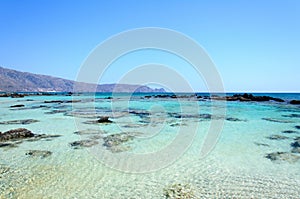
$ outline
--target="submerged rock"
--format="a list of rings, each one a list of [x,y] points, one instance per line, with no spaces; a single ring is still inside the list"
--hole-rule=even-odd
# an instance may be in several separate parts
[[[296,147],[300,147],[300,138],[296,138],[295,141],[296,142],[291,143],[291,146],[295,148]]]
[[[228,121],[241,122],[247,122],[247,120],[236,118],[231,117],[227,117],[226,120]]]
[[[270,135],[272,136],[268,136],[267,138],[273,140],[281,140],[288,139],[288,137],[287,136],[277,135]]]
[[[278,119],[274,118],[262,118],[262,120],[271,121],[269,122],[283,123],[293,123],[293,121],[285,120]]]
[[[28,129],[22,128],[17,128],[19,129],[15,129],[7,131],[3,133],[0,133],[0,141],[3,142],[3,141],[16,140],[21,139],[34,137],[34,134],[30,131]]]
[[[70,146],[75,147],[73,148],[77,149],[81,147],[89,147],[99,144],[99,142],[94,140],[81,140],[79,141],[75,141],[71,143],[70,142]]]
[[[291,130],[284,130],[286,131],[282,131],[282,133],[288,134],[295,133],[299,133],[297,131]]]
[[[103,138],[104,142],[104,146],[109,147],[110,147],[122,144],[123,143],[130,141],[134,138],[134,136],[128,133],[122,133],[118,134],[115,134],[109,135]]]
[[[52,114],[65,113],[69,111],[66,110],[51,110],[53,111],[45,112],[45,114]]]
[[[25,125],[37,122],[39,122],[39,120],[31,119],[26,119],[24,120],[15,120],[0,122],[1,125],[4,125],[17,124]]]
[[[294,163],[300,159],[300,156],[298,156],[288,152],[273,152],[275,153],[270,153],[265,156],[266,158],[271,160],[272,161],[285,161],[290,163]]]
[[[25,155],[27,155],[35,157],[45,158],[51,155],[52,153],[51,151],[37,150],[32,150],[28,151]]]
[[[107,116],[103,116],[99,118],[99,119],[91,121],[89,121],[83,122],[86,124],[108,124],[114,122],[108,119],[110,118]]]
[[[132,139],[133,141],[134,136],[128,133],[121,133],[119,134],[115,134],[109,135],[103,138],[104,142],[104,144],[102,144],[110,150],[110,151],[115,152],[121,152],[129,150],[130,148],[129,146],[125,146],[121,144],[131,141]]]
[[[169,186],[163,190],[165,198],[168,199],[196,199],[194,192],[189,184],[183,184],[177,183],[179,184],[174,184]]]
[[[107,116],[102,116],[104,117],[100,117],[97,121],[97,123],[112,123],[112,121],[108,119],[110,118]]]
[[[254,144],[256,144],[258,146],[262,146],[269,147],[270,145],[263,143],[254,142]]]
[[[81,135],[85,135],[98,134],[102,134],[106,133],[100,130],[94,129],[85,129],[87,130],[82,130],[74,132],[74,134]]]
[[[294,100],[290,101],[290,104],[296,105],[300,105],[300,100]]]
[[[15,108],[24,107],[26,105],[21,104],[17,104],[15,105],[11,105],[10,108]]]
[[[300,114],[291,114],[287,115],[282,115],[283,117],[296,118],[300,118]]]

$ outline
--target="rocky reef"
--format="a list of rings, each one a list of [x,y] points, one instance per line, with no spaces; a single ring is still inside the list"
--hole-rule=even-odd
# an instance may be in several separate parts
[[[287,152],[272,152],[274,153],[270,153],[265,156],[266,158],[271,160],[272,161],[285,161],[290,163],[294,163],[300,159],[300,156],[294,155],[293,153]]]

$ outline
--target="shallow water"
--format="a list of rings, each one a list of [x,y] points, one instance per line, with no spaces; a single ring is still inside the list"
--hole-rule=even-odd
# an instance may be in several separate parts
[[[300,118],[296,116],[300,111],[299,106],[272,102],[220,102],[200,101],[195,98],[172,99],[168,98],[144,98],[143,94],[136,94],[128,100],[125,94],[115,96],[111,99],[106,99],[110,94],[98,94],[94,96],[89,95],[75,96],[31,96],[16,99],[10,98],[0,98],[0,122],[6,121],[28,119],[36,119],[40,122],[28,124],[4,124],[0,125],[1,132],[16,128],[26,128],[36,134],[63,135],[50,140],[44,139],[36,141],[24,141],[14,147],[0,147],[0,198],[165,198],[163,189],[170,185],[178,183],[190,185],[197,198],[300,198],[300,161],[272,161],[266,158],[266,154],[276,152],[288,152],[292,150],[291,144],[295,138],[300,136],[300,130],[294,127],[300,124]],[[213,120],[224,121],[224,125],[213,149],[207,156],[201,158],[200,153]],[[124,132],[128,133],[132,138],[122,144],[118,145],[117,152],[106,146],[103,138],[113,134],[118,134]],[[99,144],[89,147],[72,147],[70,143],[81,140],[95,140]],[[29,150],[45,150],[53,152],[50,156],[44,158],[25,155]],[[113,123],[101,124],[92,124],[101,116],[109,116]],[[215,115],[210,118],[206,116],[211,113],[213,108],[222,110],[226,107],[226,115]],[[276,94],[276,97],[287,99],[299,99],[300,94]],[[48,100],[78,100],[82,101],[74,103],[43,103]],[[283,135],[288,139],[276,140],[268,139],[272,135]],[[159,156],[161,151],[169,148],[165,156]],[[9,108],[16,104],[25,104],[20,108]],[[130,158],[136,154],[140,155],[132,162]],[[86,130],[79,135],[73,132]],[[288,130],[296,131],[291,133],[282,133]],[[153,155],[148,161],[147,154]],[[180,139],[176,146],[171,145]],[[300,157],[296,152],[294,156]]]

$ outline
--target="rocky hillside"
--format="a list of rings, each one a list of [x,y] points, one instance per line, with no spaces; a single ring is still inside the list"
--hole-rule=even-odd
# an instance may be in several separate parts
[[[80,83],[70,80],[44,75],[35,74],[26,72],[22,72],[1,67],[0,68],[0,91],[5,92],[45,92],[49,91],[66,92],[72,92],[75,84],[77,88],[81,88],[76,91],[87,92],[94,92],[96,86],[96,92],[113,92],[111,91],[120,92],[165,92],[165,90],[161,88],[162,89],[153,89],[147,86],[139,85],[115,84],[110,84],[96,85],[84,83]]]

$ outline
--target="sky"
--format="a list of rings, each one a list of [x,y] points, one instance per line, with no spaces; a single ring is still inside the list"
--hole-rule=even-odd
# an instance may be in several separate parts
[[[197,0],[180,1],[176,0],[168,1],[150,0],[146,1],[130,0],[111,0],[107,1],[77,0],[0,0],[0,66],[17,70],[54,76],[75,80],[82,65],[96,47],[112,36],[132,29],[148,27],[157,27],[170,29],[183,34],[197,42],[207,53],[215,65],[221,77],[226,91],[279,92],[300,92],[300,1],[296,0],[230,0],[226,1],[218,0],[207,1]],[[196,91],[206,90],[205,80],[194,71],[193,67],[183,60],[169,53],[152,50],[145,50],[125,55],[113,63],[99,81],[101,83],[112,83],[117,82],[129,71],[143,64],[152,63],[157,63],[166,65],[183,76]],[[178,92],[182,88],[178,83]]]

